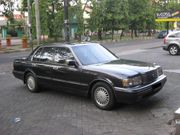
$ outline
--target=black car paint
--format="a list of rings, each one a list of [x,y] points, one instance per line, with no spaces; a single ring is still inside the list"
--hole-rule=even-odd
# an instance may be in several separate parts
[[[78,60],[75,55],[78,67],[73,66],[61,65],[51,63],[37,62],[32,61],[33,54],[35,53],[31,53],[26,59],[18,59],[14,60],[14,68],[13,73],[15,77],[20,79],[24,81],[27,73],[30,72],[34,74],[40,85],[50,85],[58,89],[65,90],[74,93],[88,96],[90,94],[92,87],[95,83],[100,81],[106,83],[111,87],[114,92],[117,101],[121,102],[125,102],[127,103],[137,101],[142,98],[149,93],[153,94],[157,92],[162,88],[166,81],[166,76],[162,75],[161,79],[157,79],[155,83],[139,86],[135,88],[123,88],[121,80],[127,78],[134,76],[139,75],[145,74],[146,72],[156,70],[158,66],[148,63],[129,60],[120,59],[108,62],[91,65],[83,66]],[[155,92],[154,90],[155,84],[159,86]],[[71,49],[71,45],[64,46]],[[126,89],[131,90],[126,92]],[[60,47],[57,44],[56,47]],[[36,52],[37,48],[34,52]]]

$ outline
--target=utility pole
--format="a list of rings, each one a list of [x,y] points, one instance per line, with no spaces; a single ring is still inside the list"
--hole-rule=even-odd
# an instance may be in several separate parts
[[[64,32],[65,38],[65,42],[69,42],[70,41],[69,30],[69,25],[68,12],[68,8],[69,0],[64,0]]]
[[[32,37],[32,13],[31,15],[32,8],[30,0],[27,1],[28,5],[28,28],[29,42],[32,49],[33,52],[33,48]]]
[[[36,31],[37,43],[38,47],[40,44],[40,38],[41,32],[40,25],[40,21],[39,8],[39,0],[35,0],[35,8],[36,22]]]

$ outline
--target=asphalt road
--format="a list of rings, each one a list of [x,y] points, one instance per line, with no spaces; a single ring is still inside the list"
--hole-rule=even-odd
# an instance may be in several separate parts
[[[12,61],[16,58],[26,56],[30,52],[23,52],[7,54],[0,54],[0,134],[5,135],[50,135],[48,134],[57,135],[169,135],[174,128],[170,123],[173,118],[173,112],[180,107],[180,86],[179,82],[180,74],[180,62],[179,60],[180,56],[171,56],[161,48],[162,42],[161,40],[151,40],[141,41],[135,40],[137,41],[132,41],[110,44],[103,44],[121,58],[139,60],[159,64],[163,67],[164,71],[168,78],[168,80],[163,89],[156,95],[143,102],[130,105],[122,104],[118,104],[114,110],[110,111],[103,111],[96,108],[93,104],[90,99],[60,92],[57,90],[47,89],[38,94],[31,93],[26,89],[21,81],[13,77],[12,73]]]

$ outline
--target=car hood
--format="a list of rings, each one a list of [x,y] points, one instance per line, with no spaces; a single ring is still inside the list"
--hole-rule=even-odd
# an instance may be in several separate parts
[[[120,59],[119,60],[115,60],[110,62],[93,65],[91,65],[84,67],[88,70],[95,71],[101,73],[112,75],[119,78],[120,77],[127,77],[134,76],[138,74],[145,74],[145,73],[156,69],[157,68],[155,64],[148,63],[144,62],[130,60]]]

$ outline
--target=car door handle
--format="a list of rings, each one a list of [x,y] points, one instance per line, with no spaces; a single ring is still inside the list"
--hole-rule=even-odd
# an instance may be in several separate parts
[[[57,66],[56,66],[51,67],[55,70],[57,70],[61,68]]]
[[[38,65],[34,63],[33,64],[32,62],[32,66],[35,67]]]

